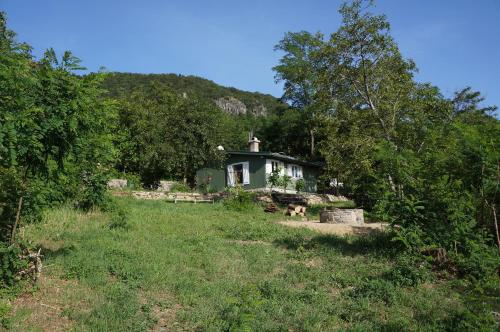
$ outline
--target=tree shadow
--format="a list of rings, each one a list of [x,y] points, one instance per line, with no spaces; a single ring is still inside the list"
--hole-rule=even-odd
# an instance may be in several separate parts
[[[290,250],[296,250],[300,249],[307,250],[336,250],[341,252],[342,254],[351,256],[366,255],[381,257],[394,257],[400,250],[399,246],[392,241],[392,235],[387,232],[374,232],[370,230],[360,229],[357,235],[344,236],[330,235],[320,235],[309,237],[297,234],[288,236],[274,241],[274,245]]]
[[[56,258],[62,256],[66,256],[71,254],[75,248],[76,247],[72,244],[67,244],[57,245],[51,244],[49,245],[43,244],[36,246],[41,249],[41,254],[43,255],[44,259],[51,259]]]

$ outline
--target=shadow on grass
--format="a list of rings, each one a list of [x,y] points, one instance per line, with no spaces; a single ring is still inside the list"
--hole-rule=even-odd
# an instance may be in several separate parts
[[[48,245],[42,244],[38,247],[41,249],[41,253],[44,257],[46,259],[55,258],[61,256],[66,256],[72,253],[75,248],[73,244],[54,245]]]
[[[370,233],[359,236],[350,236],[344,237],[333,235],[319,235],[312,237],[308,237],[300,235],[292,235],[274,241],[275,245],[291,250],[334,250],[339,251],[343,254],[352,256],[361,255],[366,255],[386,257],[394,256],[400,249],[397,244],[391,241],[392,235],[386,232],[377,232],[375,233]]]

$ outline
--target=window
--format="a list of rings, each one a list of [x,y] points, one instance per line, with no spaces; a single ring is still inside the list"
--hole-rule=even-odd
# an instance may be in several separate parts
[[[249,162],[238,163],[232,164],[227,166],[227,182],[228,186],[245,185],[250,183],[249,168]]]
[[[291,165],[291,176],[294,178],[302,178],[302,167],[300,166],[295,165]]]
[[[234,174],[235,184],[243,184],[243,165],[241,164],[235,164],[237,165],[233,165],[233,170]]]
[[[271,161],[271,171],[274,172],[278,171],[279,169],[279,163],[276,161]]]

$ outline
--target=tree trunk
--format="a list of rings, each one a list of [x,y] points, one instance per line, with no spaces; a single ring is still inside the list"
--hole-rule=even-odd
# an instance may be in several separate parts
[[[22,195],[19,199],[18,207],[17,209],[15,223],[14,223],[11,235],[11,244],[13,244],[15,240],[15,236],[16,230],[18,226],[20,218],[20,215],[23,203],[23,197]]]
[[[495,205],[493,203],[491,206],[492,208],[494,220],[494,224],[496,233],[497,246],[499,247],[500,250],[500,238],[498,224],[497,218]]]
[[[310,155],[313,156],[314,156],[315,145],[315,141],[314,130],[312,129],[310,129],[310,136],[311,140],[310,149]]]

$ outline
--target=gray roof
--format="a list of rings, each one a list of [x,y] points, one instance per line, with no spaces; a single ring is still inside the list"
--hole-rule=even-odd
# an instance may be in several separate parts
[[[311,162],[305,161],[280,153],[262,151],[262,152],[239,151],[227,151],[227,154],[232,155],[240,155],[257,156],[261,156],[266,157],[277,160],[284,161],[295,164],[300,165],[320,168],[324,165],[319,162]]]

